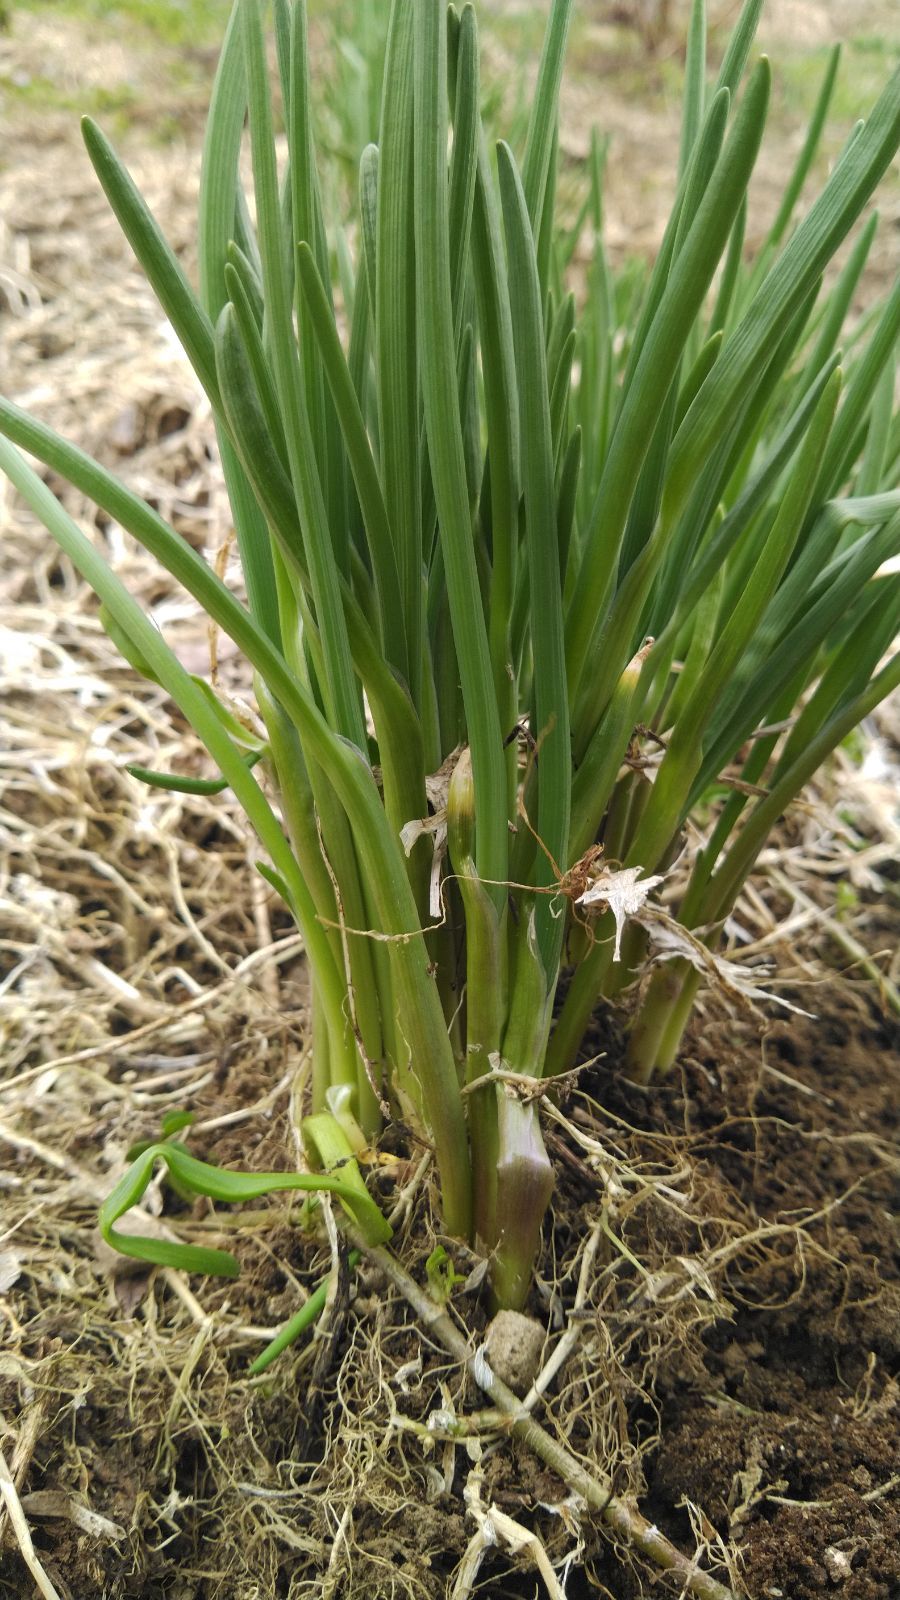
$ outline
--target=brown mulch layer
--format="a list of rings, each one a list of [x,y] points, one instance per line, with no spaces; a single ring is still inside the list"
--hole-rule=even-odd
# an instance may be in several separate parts
[[[258,1381],[247,1365],[328,1268],[328,1255],[284,1199],[229,1220],[155,1187],[147,1205],[182,1237],[231,1244],[242,1262],[237,1284],[127,1271],[98,1244],[95,1215],[135,1139],[154,1136],[166,1111],[196,1111],[190,1145],[210,1160],[262,1169],[296,1164],[290,1100],[304,1043],[306,979],[299,943],[254,867],[255,846],[230,801],[147,792],[125,773],[127,761],[210,773],[170,703],[118,663],[83,587],[23,509],[1,485],[0,648],[4,681],[0,718],[0,1438],[39,1560],[64,1600],[272,1600],[445,1597],[474,1530],[464,1490],[537,1530],[571,1599],[667,1592],[664,1584],[629,1563],[543,1467],[495,1433],[462,1444],[422,1435],[437,1407],[467,1415],[482,1404],[370,1267],[356,1273],[326,1356],[308,1336]],[[675,1078],[647,1094],[619,1079],[615,1025],[599,1028],[608,1057],[545,1125],[560,1178],[532,1308],[551,1342],[573,1322],[583,1333],[539,1413],[687,1549],[757,1600],[872,1600],[900,1595],[897,1172],[898,1041],[865,989],[821,978],[825,960],[897,983],[896,710],[872,724],[863,763],[849,756],[792,817],[735,917],[744,955],[765,951],[818,1020],[777,1023],[762,1043],[749,1023],[698,1023]],[[93,29],[53,7],[19,13],[0,41],[5,156],[0,161],[0,362],[5,390],[109,464],[239,585],[209,414],[97,187],[69,109],[36,115],[9,88],[38,72],[76,93],[127,80],[138,97],[120,142],[187,270],[192,274],[202,93],[181,91],[168,59],[123,28]],[[604,6],[585,12],[566,104],[563,181],[578,174],[594,117],[615,135],[609,175],[610,245],[615,259],[657,245],[671,182],[676,112],[664,51],[625,74]],[[242,712],[247,674],[124,534],[53,479],[69,510],[108,553],[192,670],[207,673],[217,655],[221,686]],[[386,1206],[413,1184],[396,1248],[424,1282],[432,1201],[409,1153],[386,1138],[376,1186]],[[803,27],[810,48],[874,28],[882,0],[787,0],[769,9],[769,30]],[[765,213],[804,131],[793,106],[772,137],[759,183]],[[495,1552],[479,1571],[479,1593],[523,1597],[543,1593],[538,1575]],[[5,1513],[0,1508],[0,1600],[30,1600],[35,1591]],[[475,1337],[486,1322],[482,1288],[461,1284],[451,1305]],[[864,295],[890,281],[893,241],[883,224]],[[581,1304],[576,1305],[585,1241],[600,1240]],[[444,1240],[462,1278],[475,1264],[460,1246]],[[494,79],[514,76],[508,34]]]
[[[746,1023],[708,1024],[692,1038],[674,1078],[649,1092],[630,1085],[615,1071],[616,1020],[598,1024],[598,1046],[609,1053],[546,1124],[560,1180],[531,1307],[552,1339],[574,1314],[584,1338],[551,1388],[542,1419],[615,1479],[684,1550],[700,1550],[745,1595],[806,1600],[832,1591],[846,1600],[889,1600],[900,1591],[898,1122],[899,1034],[855,992],[822,997],[820,1018],[777,1023],[761,1041]],[[324,1369],[308,1336],[261,1379],[247,1382],[252,1330],[285,1320],[328,1263],[281,1202],[231,1236],[244,1268],[239,1283],[192,1282],[198,1301],[179,1299],[163,1276],[109,1274],[109,1261],[68,1256],[61,1236],[53,1303],[24,1269],[3,1303],[18,1337],[0,1369],[0,1410],[22,1417],[26,1385],[44,1410],[20,1488],[40,1558],[62,1595],[247,1600],[252,1594],[443,1597],[474,1529],[463,1496],[473,1491],[540,1535],[572,1599],[672,1592],[608,1543],[600,1527],[522,1447],[485,1433],[480,1448],[428,1439],[427,1418],[440,1406],[465,1416],[481,1403],[370,1267],[356,1274]],[[261,1094],[253,1062],[239,1051],[197,1095],[200,1113],[217,1113],[194,1141],[198,1154],[261,1168],[290,1162],[283,1116],[266,1116],[231,1133],[219,1120]],[[523,1597],[536,1593],[537,1573],[492,1553],[480,1570],[480,1592]],[[421,1278],[430,1247],[426,1190],[419,1192],[396,1245]],[[388,1138],[377,1186],[387,1207],[414,1169]],[[451,1304],[473,1337],[486,1323],[483,1288],[461,1286]],[[605,1225],[584,1304],[572,1311],[584,1240]],[[196,1238],[216,1220],[169,1197],[164,1209],[180,1232]],[[28,1594],[21,1558],[7,1546],[0,1567],[0,1596]],[[76,1501],[116,1527],[104,1536],[71,1522]],[[445,1241],[462,1276],[473,1263],[461,1246]],[[19,1182],[33,1161],[25,1149],[6,1181]],[[93,1280],[94,1309],[76,1295]],[[94,1157],[87,1140],[77,1152],[87,1168]]]

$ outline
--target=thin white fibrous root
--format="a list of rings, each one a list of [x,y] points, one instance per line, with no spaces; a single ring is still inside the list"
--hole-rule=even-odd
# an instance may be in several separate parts
[[[353,1241],[378,1265],[420,1318],[424,1318],[429,1331],[468,1370],[499,1411],[509,1418],[510,1430],[524,1441],[552,1470],[596,1512],[614,1534],[662,1570],[672,1572],[681,1580],[684,1593],[698,1596],[700,1600],[736,1600],[734,1592],[709,1574],[702,1571],[641,1514],[635,1505],[615,1494],[612,1483],[598,1468],[589,1473],[581,1462],[534,1420],[518,1397],[490,1369],[480,1348],[476,1350],[444,1312],[437,1312],[434,1303],[386,1248],[367,1246],[359,1235]]]

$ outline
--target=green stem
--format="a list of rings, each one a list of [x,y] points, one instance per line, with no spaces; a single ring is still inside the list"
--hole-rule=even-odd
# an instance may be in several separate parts
[[[545,1075],[556,1075],[570,1069],[575,1063],[612,960],[614,927],[611,913],[605,913],[594,926],[594,944],[573,975],[563,1005],[554,1025],[547,1052]]]
[[[680,990],[671,1010],[669,1019],[660,1039],[656,1065],[659,1074],[664,1076],[673,1066],[685,1029],[690,1018],[701,981],[701,974],[687,963],[679,963],[682,981]]]
[[[459,671],[475,777],[476,860],[480,876],[493,885],[487,892],[500,910],[508,861],[506,793],[507,787],[503,740],[474,547],[457,388],[451,288],[447,182],[446,17],[442,0],[418,0],[413,8],[415,55],[415,260],[421,384],[429,456]]]
[[[326,1094],[331,1084],[331,1044],[327,1014],[324,1009],[318,985],[313,974],[311,981],[311,1019],[312,1107],[315,1112],[326,1110]]]
[[[495,1088],[497,1125],[496,1238],[491,1277],[492,1294],[498,1306],[519,1309],[525,1302],[541,1237],[541,1225],[554,1188],[554,1174],[542,1138],[536,1103],[520,1101],[506,1084],[500,1084]],[[520,924],[515,943],[508,1020],[502,1043],[502,1068],[535,1079],[543,1075],[550,1016],[546,980],[538,949],[534,910]]]
[[[353,992],[344,991],[344,1042],[333,1055],[333,1081],[356,1085],[354,1112],[369,1138],[379,1132],[381,1120],[360,1053],[361,1049],[380,1073],[383,1049],[378,990],[369,940],[354,940],[345,953],[339,925],[342,917],[350,927],[369,925],[358,862],[346,819],[321,768],[308,769],[296,731],[257,675],[255,692],[269,732],[283,812],[306,877],[316,896],[319,918],[328,933],[336,962]],[[359,1036],[358,1047],[353,1042],[351,1021],[354,1014]]]
[[[76,451],[56,441],[66,461],[81,462],[92,493],[124,509],[126,524],[140,527],[144,541],[200,601],[210,618],[218,622],[261,674],[298,729],[305,750],[326,768],[364,854],[382,932],[388,936],[400,1033],[420,1113],[433,1130],[443,1192],[447,1231],[467,1237],[471,1219],[470,1167],[465,1125],[454,1061],[400,842],[388,819],[369,766],[358,749],[334,734],[307,690],[289,670],[281,654],[201,558],[141,502]],[[341,1006],[343,986],[306,885],[282,834],[251,773],[189,676],[182,673],[178,698],[188,715],[203,739],[267,847],[278,870],[292,888],[313,965],[324,983],[337,978],[337,1005]],[[0,464],[108,608],[128,613],[124,631],[134,633],[146,659],[168,673],[174,659],[155,629],[99,555],[14,448],[0,438]],[[0,416],[13,410],[2,404]],[[44,440],[47,430],[34,430]]]
[[[610,802],[617,776],[634,730],[642,668],[651,648],[647,645],[634,656],[623,672],[580,765],[573,786],[570,862],[577,862],[597,838],[601,822]],[[603,841],[608,854],[614,854],[611,835]]]
[[[506,1006],[506,988],[503,955],[505,929],[484,886],[478,880],[472,855],[474,831],[474,792],[470,751],[464,750],[450,782],[448,801],[448,828],[451,863],[456,873],[465,914],[466,980],[466,1082],[470,1084],[489,1075],[500,1049],[502,1024]],[[496,1089],[488,1083],[469,1096],[469,1124],[473,1158],[474,1209],[476,1234],[486,1249],[492,1248],[496,1240],[498,1138]]]
[[[730,912],[775,822],[835,747],[900,683],[900,655],[899,651],[859,694],[837,712],[788,767],[766,797],[758,802],[719,868],[692,900],[692,924],[719,922]],[[698,988],[700,975],[679,963],[684,980],[679,991],[672,993],[660,973],[653,979],[644,1009],[647,1014],[647,1040],[644,1044],[641,1032],[631,1053],[633,1069],[642,1076],[671,1068]]]
[[[658,1067],[662,1042],[666,1035],[682,991],[684,969],[687,964],[680,961],[661,963],[653,976],[630,1034],[626,1061],[628,1073],[635,1081],[645,1084],[649,1083]]]

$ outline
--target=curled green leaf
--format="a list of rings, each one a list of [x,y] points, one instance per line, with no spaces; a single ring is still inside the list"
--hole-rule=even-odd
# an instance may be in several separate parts
[[[151,787],[177,793],[199,795],[218,795],[230,786],[225,778],[207,780],[191,778],[184,775],[158,772],[135,764],[128,764],[125,769],[131,776]],[[244,764],[250,771],[259,761],[266,751],[262,749],[252,752],[244,758]]]
[[[232,1204],[255,1200],[273,1192],[294,1190],[306,1193],[333,1192],[348,1211],[369,1244],[384,1243],[392,1236],[390,1226],[366,1191],[355,1162],[348,1154],[340,1173],[245,1172],[228,1171],[193,1157],[179,1144],[159,1142],[144,1150],[127,1170],[101,1208],[99,1220],[102,1237],[113,1248],[130,1257],[163,1266],[215,1276],[237,1277],[240,1265],[230,1252],[171,1240],[124,1233],[115,1224],[143,1198],[157,1164],[161,1160],[174,1178],[193,1194]]]

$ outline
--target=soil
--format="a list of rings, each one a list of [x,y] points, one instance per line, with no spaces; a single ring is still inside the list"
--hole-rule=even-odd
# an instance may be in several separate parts
[[[303,962],[284,916],[255,873],[253,844],[227,798],[148,796],[123,773],[126,760],[205,771],[165,698],[118,665],[82,588],[21,510],[9,505],[0,568],[0,613],[7,680],[0,744],[0,1037],[6,1057],[0,1092],[0,1439],[39,1559],[63,1600],[382,1600],[443,1598],[476,1530],[463,1491],[538,1533],[571,1599],[676,1592],[628,1556],[525,1449],[494,1432],[463,1442],[424,1431],[437,1408],[476,1413],[482,1402],[369,1264],[352,1275],[324,1340],[304,1339],[254,1381],[247,1366],[329,1267],[329,1256],[284,1196],[230,1219],[156,1189],[150,1203],[182,1237],[234,1246],[243,1270],[235,1283],[132,1271],[98,1242],[95,1214],[135,1139],[154,1137],[165,1112],[187,1106],[197,1115],[190,1146],[211,1160],[263,1170],[296,1164],[289,1099],[302,1054],[307,998]],[[606,1054],[544,1125],[559,1177],[531,1310],[553,1340],[572,1321],[583,1331],[539,1415],[677,1542],[751,1600],[895,1600],[900,1594],[900,1141],[900,1035],[879,1008],[877,986],[845,980],[825,962],[849,957],[808,923],[795,946],[770,945],[814,1020],[699,1019],[670,1081],[647,1092],[622,1079],[619,1014],[600,1017],[590,1055]],[[73,101],[126,83],[116,132],[190,271],[201,115],[212,55],[159,45],[112,12],[101,33],[67,8],[14,9],[0,48],[5,165],[0,172],[0,296],[4,388],[123,473],[212,558],[228,525],[207,413],[106,210],[80,147]],[[670,189],[679,35],[646,56],[638,33],[609,19],[619,8],[585,4],[574,37],[562,147],[568,176],[577,169],[594,116],[616,134],[608,203],[614,258],[655,247]],[[896,796],[884,778],[862,791],[847,767],[841,799],[881,816],[845,876],[846,836],[796,827],[780,864],[816,900],[830,873],[854,894],[847,925],[872,956],[896,948],[897,912],[874,841],[894,837]],[[771,5],[768,42],[786,40],[809,52],[843,36],[856,66],[880,75],[891,13],[883,0]],[[196,672],[210,666],[207,635],[130,544],[72,496],[66,503],[101,538]],[[421,1283],[434,1244],[432,1193],[423,1179],[396,1234],[396,1250]],[[487,0],[486,73],[512,61],[533,8]],[[493,1550],[478,1572],[479,1592],[522,1599],[545,1592],[534,1566]],[[456,1241],[443,1240],[459,1275],[450,1309],[475,1340],[487,1323],[477,1264]],[[803,107],[788,100],[760,174],[763,214],[802,135]],[[420,1152],[388,1133],[372,1181],[387,1208],[414,1177]],[[38,1592],[0,1509],[0,1598],[15,1600]],[[893,274],[888,227],[863,294],[868,297]],[[588,1239],[598,1243],[593,1267],[576,1308],[580,1262]],[[779,918],[793,906],[773,880],[764,893]],[[240,663],[220,658],[222,682],[241,691]]]
[[[672,1080],[649,1091],[630,1085],[616,1069],[617,1017],[600,1019],[593,1045],[606,1053],[547,1125],[560,1176],[531,1310],[552,1333],[568,1320],[582,1241],[603,1214],[619,1244],[599,1252],[582,1322],[586,1338],[551,1390],[544,1415],[586,1459],[596,1461],[683,1550],[703,1546],[739,1592],[755,1598],[890,1600],[900,1592],[900,1213],[899,1029],[879,1016],[862,990],[829,989],[816,1020],[790,1019],[759,1033],[747,1021],[708,1022],[691,1037]],[[228,1600],[307,1594],[443,1597],[473,1531],[462,1496],[474,1467],[464,1446],[433,1446],[422,1425],[438,1405],[466,1413],[479,1406],[457,1370],[421,1337],[406,1309],[369,1266],[354,1277],[324,1364],[309,1339],[252,1384],[232,1322],[277,1324],[296,1309],[299,1285],[313,1285],[328,1262],[280,1203],[236,1235],[243,1271],[239,1285],[196,1285],[211,1324],[197,1330],[160,1280],[116,1274],[117,1322],[100,1330],[61,1303],[38,1310],[26,1278],[6,1298],[7,1314],[23,1335],[1,1372],[0,1407],[12,1419],[22,1403],[25,1370],[46,1408],[21,1489],[25,1498],[62,1485],[129,1536],[100,1542],[52,1516],[32,1521],[36,1549],[62,1594]],[[555,1562],[574,1555],[567,1597],[607,1593],[623,1600],[646,1592],[650,1574],[608,1543],[597,1520],[566,1509],[566,1489],[520,1445],[485,1437],[480,1496],[538,1532]],[[258,1168],[288,1163],[283,1117],[248,1135],[196,1138],[196,1152]],[[198,1099],[197,1112],[225,1114],[260,1090],[251,1066],[234,1061]],[[538,1593],[536,1575],[495,1554],[480,1569],[484,1593],[524,1597]],[[397,1244],[420,1278],[429,1246],[425,1191]],[[486,1323],[482,1292],[462,1286],[451,1302],[461,1323],[476,1337]],[[0,1595],[28,1594],[21,1559],[7,1548],[0,1567]],[[411,1166],[387,1152],[379,1187],[386,1205]],[[165,1209],[183,1233],[204,1222],[170,1197]],[[608,1154],[604,1177],[583,1142],[599,1139]],[[351,1537],[343,1554],[337,1528],[349,1505]],[[467,1253],[445,1240],[462,1277]]]
[[[745,1208],[771,1236],[733,1259],[719,1289],[731,1309],[704,1334],[697,1367],[662,1363],[657,1380],[660,1438],[649,1467],[646,1509],[677,1540],[690,1538],[690,1518],[679,1506],[692,1501],[720,1536],[733,1540],[746,1593],[806,1599],[833,1591],[851,1600],[888,1600],[900,1592],[900,1384],[900,1254],[897,1083],[898,1029],[847,1004],[830,1004],[818,1020],[777,1025],[758,1050],[736,1038],[698,1037],[680,1065],[680,1082],[641,1098],[618,1077],[607,1079],[601,1102],[636,1127],[679,1137],[719,1197],[714,1209]],[[710,1227],[706,1218],[699,1229],[671,1239],[672,1251],[694,1248]],[[640,1228],[627,1242],[643,1260],[651,1242]],[[636,1593],[605,1565],[616,1595]]]

